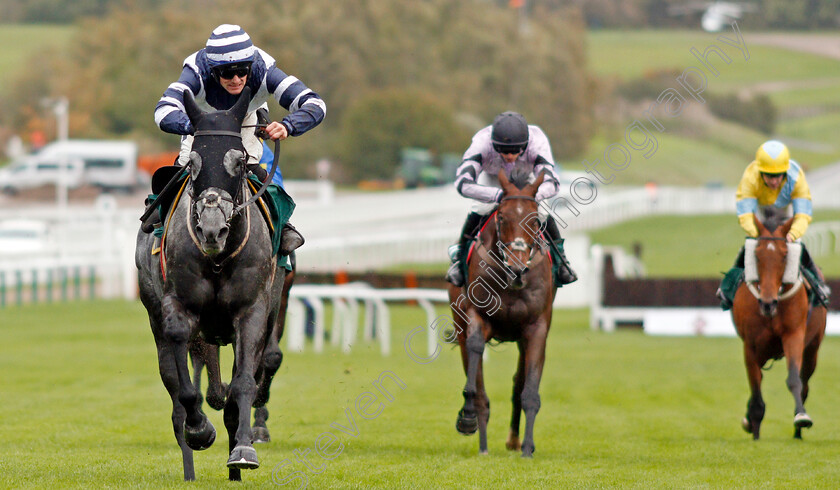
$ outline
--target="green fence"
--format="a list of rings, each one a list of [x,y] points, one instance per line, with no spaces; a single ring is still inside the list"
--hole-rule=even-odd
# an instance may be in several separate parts
[[[95,266],[70,266],[44,269],[21,269],[10,271],[0,271],[0,307],[15,306],[36,303],[48,303],[56,301],[72,301],[86,299],[95,299],[97,295],[97,272]]]

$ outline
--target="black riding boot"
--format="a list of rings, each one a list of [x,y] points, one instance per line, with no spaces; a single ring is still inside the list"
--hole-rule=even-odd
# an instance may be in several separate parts
[[[555,221],[548,215],[545,225],[545,231],[550,241],[550,245],[554,250],[559,261],[557,270],[558,272],[555,278],[555,285],[559,287],[575,282],[578,278],[565,255],[563,244],[565,240],[561,238],[560,233]]]
[[[733,305],[731,300],[724,295],[721,287],[719,287],[716,292],[716,296],[721,303],[721,308],[725,310],[731,309]],[[745,248],[746,247],[742,246],[736,259],[733,265],[733,268],[744,269],[745,267],[744,259],[745,255]]]
[[[257,177],[259,181],[265,183],[267,179],[268,175],[267,170],[262,167],[258,162],[253,164],[248,164],[247,167],[252,174]]]
[[[817,267],[803,243],[802,248],[802,253],[800,262],[801,266],[810,272],[815,279],[816,283],[812,285],[815,293],[822,304],[828,307],[828,301],[831,291],[827,284],[825,282],[821,272]]]
[[[302,235],[291,223],[287,222],[281,230],[281,242],[279,250],[279,254],[283,256],[288,256],[295,250],[304,244],[305,240]]]
[[[452,262],[446,276],[446,280],[456,286],[460,287],[464,285],[465,278],[461,266],[461,262],[462,253],[466,253],[467,242],[472,239],[481,221],[483,216],[477,213],[471,212],[468,215],[462,228],[457,248],[450,247],[450,258]]]
[[[141,230],[145,233],[152,233],[156,227],[162,226],[162,223],[159,210],[155,210],[142,222],[141,226]],[[151,204],[151,201],[147,198],[144,202],[147,207]]]

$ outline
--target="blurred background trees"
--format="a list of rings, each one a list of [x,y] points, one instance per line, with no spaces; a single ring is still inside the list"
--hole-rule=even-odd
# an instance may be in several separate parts
[[[2,5],[0,18],[25,22],[75,22],[79,27],[64,49],[40,54],[17,73],[11,89],[2,95],[3,112],[0,123],[10,128],[26,128],[42,97],[63,95],[70,99],[72,136],[136,138],[147,151],[176,148],[178,137],[161,132],[153,122],[153,108],[168,84],[178,79],[184,58],[203,46],[211,30],[220,23],[239,23],[249,32],[255,43],[276,58],[281,69],[300,78],[328,102],[326,121],[312,134],[284,145],[284,174],[308,177],[312,163],[323,157],[337,162],[340,175],[355,179],[393,176],[399,146],[420,146],[436,151],[464,151],[473,132],[492,121],[494,115],[505,110],[518,110],[549,133],[556,155],[570,157],[584,149],[591,133],[592,83],[587,72],[582,20],[573,9],[553,8],[524,21],[517,9],[480,0],[432,0],[409,2],[394,0],[314,0],[278,3],[237,0],[131,0],[117,1],[13,0]],[[278,119],[286,113],[274,103],[270,112]],[[57,11],[66,12],[60,20],[52,13]]]

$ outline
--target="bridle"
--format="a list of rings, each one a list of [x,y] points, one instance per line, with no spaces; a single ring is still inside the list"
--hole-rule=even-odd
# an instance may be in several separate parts
[[[534,246],[534,244],[528,245],[523,238],[518,237],[509,242],[501,242],[501,231],[499,221],[499,214],[497,210],[494,217],[494,222],[496,230],[496,235],[501,245],[499,252],[505,264],[509,266],[510,262],[506,250],[523,251],[530,251],[528,259],[525,264],[525,268],[529,267],[538,250],[542,250],[542,246]],[[500,199],[500,204],[506,201],[518,199],[531,201],[537,203],[536,199],[531,196],[507,196]]]
[[[278,166],[280,143],[278,139],[275,143],[274,157],[270,173],[259,190],[243,203],[237,204],[244,192],[245,186],[244,182],[247,177],[247,164],[249,156],[243,145],[244,157],[240,166],[238,190],[233,198],[228,198],[214,191],[197,200],[194,195],[194,189],[190,186],[189,194],[190,200],[190,208],[188,212],[188,221],[195,217],[196,221],[195,226],[200,226],[202,217],[197,213],[195,205],[198,201],[202,201],[205,208],[218,208],[224,219],[225,225],[229,226],[233,218],[245,210],[249,210],[249,206],[262,196],[271,182]],[[250,238],[250,212],[246,212],[247,223],[246,228],[246,234],[239,246],[231,253],[218,262],[213,262],[214,270],[218,273],[226,263],[240,253]],[[193,136],[224,136],[242,138],[241,132],[226,130],[197,130]],[[188,222],[187,228],[193,241],[203,255],[207,256],[199,243],[194,231],[193,224]],[[233,208],[229,216],[225,215],[224,209],[219,206],[220,201],[228,201]],[[255,125],[246,125],[241,127],[266,127],[266,124],[257,124]]]
[[[278,139],[275,143],[274,157],[270,172],[260,189],[246,201],[237,205],[237,202],[241,196],[244,188],[243,182],[247,174],[246,166],[249,158],[247,150],[243,148],[245,158],[243,159],[242,168],[240,172],[240,180],[236,196],[229,198],[215,194],[215,199],[230,202],[233,207],[230,216],[224,216],[224,211],[220,209],[225,219],[225,223],[229,225],[234,217],[262,196],[271,182],[277,169],[279,158],[280,141]],[[196,130],[193,136],[223,136],[236,137],[241,141],[242,137],[241,132],[226,130]],[[253,125],[243,125],[242,128],[265,128],[268,124],[255,124]],[[196,202],[192,187],[190,190],[190,197],[193,203]],[[219,205],[215,202],[205,203],[205,205],[211,207]]]

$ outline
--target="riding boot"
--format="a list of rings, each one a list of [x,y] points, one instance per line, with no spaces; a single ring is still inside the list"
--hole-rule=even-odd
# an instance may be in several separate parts
[[[724,295],[723,292],[722,287],[719,287],[716,292],[716,298],[720,301],[722,309],[727,310],[731,309],[733,305],[731,300]],[[744,269],[745,265],[744,261],[745,253],[745,247],[742,246],[736,259],[733,265],[733,268]]]
[[[255,163],[251,164],[248,164],[247,167],[250,172],[260,180],[258,181],[265,183],[268,177],[268,173],[266,169],[262,167],[259,163]]]
[[[141,230],[145,233],[152,233],[156,227],[159,227],[162,223],[159,211],[156,211],[151,213],[149,217],[144,220],[141,225]],[[148,207],[151,202],[147,197],[144,203]]]
[[[460,237],[458,243],[450,247],[449,252],[451,263],[445,279],[449,282],[458,287],[463,286],[465,280],[462,268],[462,255],[466,250],[468,241],[472,239],[482,218],[480,214],[472,212],[468,215],[462,228]]]
[[[289,255],[295,250],[304,244],[305,240],[301,233],[290,223],[287,222],[283,227],[281,231],[281,242],[279,252],[280,255],[285,256]]]
[[[831,291],[829,287],[825,282],[825,279],[822,273],[816,265],[804,245],[803,244],[800,265],[811,273],[815,280],[816,284],[813,284],[813,289],[820,303],[827,307],[829,303],[829,298]]]
[[[557,272],[554,282],[557,287],[562,287],[563,285],[572,283],[578,280],[578,277],[571,267],[569,262],[565,255],[563,244],[565,240],[561,238],[560,233],[555,221],[550,216],[546,218],[545,227],[545,232],[549,239],[549,245],[554,250],[558,263]]]

